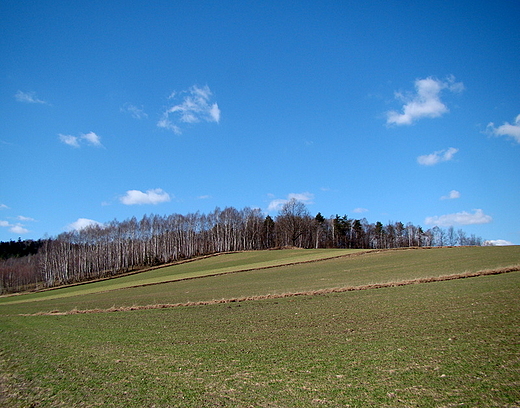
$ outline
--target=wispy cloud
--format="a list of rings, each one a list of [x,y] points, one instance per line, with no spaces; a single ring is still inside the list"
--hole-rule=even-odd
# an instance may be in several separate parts
[[[515,119],[514,124],[509,124],[511,123],[506,122],[502,125],[498,127],[495,127],[493,121],[488,124],[486,129],[488,133],[492,134],[494,136],[503,136],[510,137],[518,143],[520,143],[520,113]]]
[[[217,103],[212,101],[212,92],[207,85],[203,87],[193,86],[189,90],[178,93],[173,92],[168,99],[177,101],[173,105],[167,108],[163,113],[161,118],[157,124],[158,127],[170,130],[177,134],[182,134],[182,125],[187,124],[192,124],[202,122],[208,122],[219,123],[221,114],[220,110]]]
[[[75,231],[80,231],[86,228],[95,226],[104,227],[104,224],[101,223],[97,221],[85,218],[79,218],[76,221],[68,225],[66,229],[70,231],[77,230]]]
[[[89,133],[78,136],[59,134],[59,140],[64,143],[72,147],[76,148],[80,148],[82,144],[85,144],[96,147],[104,147],[101,142],[101,137],[93,132],[89,132]]]
[[[459,149],[451,147],[444,150],[437,151],[431,154],[419,156],[417,159],[418,163],[425,166],[430,166],[438,164],[438,163],[452,160],[454,156],[459,150]]]
[[[447,200],[456,199],[460,198],[460,192],[456,190],[451,190],[448,195],[443,196],[442,195],[441,200]]]
[[[417,79],[414,84],[415,88],[415,93],[404,94],[400,92],[395,92],[395,97],[404,103],[401,112],[394,110],[387,112],[387,125],[409,125],[421,118],[435,118],[441,116],[449,111],[448,107],[441,101],[440,97],[442,90],[448,90],[452,92],[462,92],[464,89],[462,82],[456,82],[454,76],[450,76],[443,81],[430,77],[423,79]]]
[[[493,220],[491,216],[485,214],[482,209],[476,209],[473,213],[469,213],[465,211],[457,213],[438,216],[427,217],[424,224],[437,226],[442,227],[447,227],[457,225],[463,225],[484,224],[489,223]]]
[[[9,207],[8,206],[4,204],[0,204],[0,210],[3,209],[9,209]]]
[[[48,102],[45,101],[38,98],[34,92],[23,92],[19,90],[18,90],[14,96],[17,101],[19,102],[37,104],[47,104],[48,106]]]
[[[27,217],[19,215],[19,216],[16,217],[17,220],[25,222],[32,222],[36,220],[30,217]]]
[[[130,104],[125,104],[120,110],[121,112],[130,113],[134,119],[144,119],[148,118],[148,114],[144,111],[143,107],[140,108],[134,105]]]
[[[127,191],[125,195],[119,199],[123,204],[128,205],[156,204],[171,201],[170,195],[161,189],[151,189],[144,192],[137,190],[131,190]]]
[[[273,199],[269,204],[267,209],[269,212],[274,211],[280,211],[284,204],[288,203],[290,200],[295,199],[305,204],[312,204],[312,200],[314,199],[314,194],[307,192],[302,193],[292,193],[288,194],[287,198],[283,199]]]
[[[158,127],[172,131],[176,134],[182,134],[181,128],[173,123],[170,119],[169,119],[167,114],[166,114],[158,121],[157,125]]]

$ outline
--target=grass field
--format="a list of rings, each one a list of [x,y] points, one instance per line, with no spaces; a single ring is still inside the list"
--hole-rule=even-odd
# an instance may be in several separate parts
[[[333,258],[363,252],[359,250],[343,250],[332,249],[328,250],[313,250],[261,251],[241,252],[201,258],[195,261],[183,262],[174,265],[116,278],[103,280],[85,285],[76,285],[38,293],[13,297],[0,297],[0,304],[8,304],[30,302],[42,300],[48,300],[86,295],[114,290],[171,282],[248,270],[258,270],[292,264]]]
[[[128,312],[37,316],[19,316],[23,313],[80,308],[108,308],[114,305],[169,303],[206,300],[370,284],[501,268],[520,264],[520,247],[456,248],[378,252],[306,263],[322,256],[301,251],[275,251],[226,255],[126,277],[126,289],[111,287],[83,292],[89,285],[0,299],[0,406],[13,407],[39,406],[186,407],[447,407],[520,407],[520,305],[520,272],[431,283],[340,293]],[[215,275],[215,270],[227,274],[138,287],[157,276],[166,281],[192,273]],[[92,284],[115,284],[119,279]],[[67,296],[53,297],[60,291],[68,292]]]

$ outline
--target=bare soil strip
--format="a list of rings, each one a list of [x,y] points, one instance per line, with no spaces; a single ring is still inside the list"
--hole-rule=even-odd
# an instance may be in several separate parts
[[[500,274],[520,271],[520,264],[497,269],[483,270],[475,272],[467,272],[459,274],[454,274],[435,277],[422,278],[393,282],[378,283],[358,286],[351,286],[336,288],[332,288],[309,291],[274,294],[259,295],[215,300],[168,304],[156,304],[140,306],[133,306],[113,307],[106,309],[93,309],[81,310],[75,309],[65,312],[40,312],[32,314],[21,314],[24,316],[49,315],[50,316],[95,313],[119,312],[140,310],[161,309],[179,307],[197,306],[232,303],[257,300],[278,299],[299,296],[313,296],[353,291],[377,289],[445,281],[483,276]]]

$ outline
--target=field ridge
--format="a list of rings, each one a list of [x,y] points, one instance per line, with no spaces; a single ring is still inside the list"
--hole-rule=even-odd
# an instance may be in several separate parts
[[[356,256],[364,255],[368,253],[376,253],[394,250],[396,249],[384,249],[382,250],[369,250],[321,258],[302,261],[287,262],[282,264],[278,264],[245,268],[238,269],[224,272],[217,272],[203,275],[177,278],[156,282],[131,285],[125,287],[110,289],[98,292],[99,293],[104,293],[119,290],[123,290],[131,288],[137,288],[151,286],[197,279],[202,279],[210,277],[220,276],[247,272],[285,267],[326,261],[335,259],[348,258]],[[222,255],[218,253],[211,256]],[[233,252],[227,252],[226,254],[235,253]],[[202,260],[206,258],[198,258]],[[161,269],[159,267],[154,269]],[[150,268],[145,271],[151,270]]]
[[[131,288],[135,288],[174,282],[186,280],[199,279],[207,277],[259,270],[320,262],[329,260],[359,256],[371,253],[376,253],[396,251],[419,250],[433,250],[454,247],[448,246],[442,247],[411,247],[389,248],[359,250],[356,252],[302,261],[297,261],[280,264],[248,268],[199,276],[187,277],[168,280],[150,283],[133,285],[126,287],[97,292],[100,293],[105,293],[110,291]],[[13,297],[35,293],[54,291],[67,288],[87,285],[93,283],[107,281],[151,271],[198,261],[210,258],[237,253],[250,252],[256,251],[227,251],[198,256],[193,258],[180,260],[163,264],[103,277],[90,280],[65,284],[48,288],[42,288],[20,292],[4,294],[0,296],[0,298],[4,298]],[[285,248],[279,249],[269,249],[268,251],[284,250]]]
[[[206,301],[198,301],[168,304],[157,304],[134,306],[113,307],[106,309],[87,309],[83,310],[75,309],[63,312],[54,311],[48,312],[39,312],[31,314],[19,314],[22,316],[50,316],[80,314],[98,313],[121,312],[141,310],[162,309],[180,307],[199,306],[232,303],[237,303],[247,301],[277,299],[300,296],[315,296],[338,293],[386,288],[446,281],[484,276],[501,274],[520,271],[520,264],[506,267],[494,269],[486,269],[480,271],[421,278],[398,281],[332,288],[321,289],[309,291],[291,292],[276,294],[271,294],[239,297],[223,299],[217,299]],[[319,260],[307,261],[301,263],[314,262],[318,262]],[[161,284],[159,282],[142,286]],[[229,273],[235,273],[240,271],[228,272]],[[338,257],[348,256],[352,255],[344,255]],[[196,279],[195,277],[185,279]],[[266,269],[271,267],[266,267],[261,269]]]

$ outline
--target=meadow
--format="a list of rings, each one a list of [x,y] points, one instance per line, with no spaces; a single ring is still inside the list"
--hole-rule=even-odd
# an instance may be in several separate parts
[[[128,407],[427,407],[520,407],[520,374],[519,353],[520,323],[520,247],[476,247],[360,252],[337,250],[294,250],[247,252],[217,256],[101,282],[38,293],[0,298],[0,406],[13,407],[97,406]],[[517,271],[455,280],[315,295],[302,295],[306,291],[404,281],[516,266]],[[131,305],[175,304],[192,301],[192,306],[113,312],[101,312]],[[195,304],[216,299],[235,299],[258,295],[258,300],[223,303]],[[98,313],[34,315],[39,312],[65,312],[98,308]],[[301,294],[296,296],[261,299],[262,294]]]

